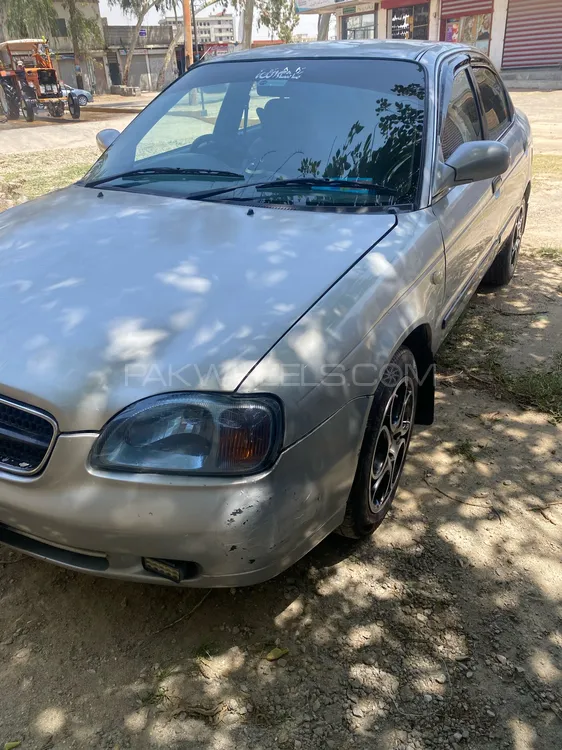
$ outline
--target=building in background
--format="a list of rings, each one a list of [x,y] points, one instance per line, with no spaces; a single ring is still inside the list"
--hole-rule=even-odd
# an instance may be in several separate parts
[[[511,87],[534,86],[548,88],[562,88],[562,0],[408,0],[381,0],[369,3],[346,0],[330,2],[326,0],[297,0],[297,10],[301,13],[333,13],[337,20],[337,38],[342,39],[423,39],[466,43],[476,46],[489,55]]]
[[[128,85],[146,91],[152,91],[157,89],[158,76],[162,68],[167,50],[173,38],[173,27],[166,25],[141,26],[134,54],[129,75]],[[110,82],[114,86],[121,85],[124,66],[130,43],[133,27],[125,25],[107,25],[104,18],[104,32]],[[164,84],[171,82],[177,76],[178,56],[178,47],[165,73]]]
[[[196,31],[197,39],[199,44],[206,44],[229,43],[235,41],[234,19],[233,15],[227,13],[223,12],[205,17],[196,17]],[[173,28],[179,25],[183,25],[183,17],[167,16],[159,22],[160,26],[169,26]]]

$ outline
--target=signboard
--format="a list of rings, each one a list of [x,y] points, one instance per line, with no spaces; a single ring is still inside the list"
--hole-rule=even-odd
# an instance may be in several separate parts
[[[296,7],[297,13],[307,13],[312,12],[317,13],[326,10],[335,11],[334,6],[340,7],[348,5],[353,6],[357,5],[357,0],[332,0],[332,2],[329,0],[296,0]]]
[[[145,28],[141,28],[139,31],[139,37],[147,37],[147,29]]]

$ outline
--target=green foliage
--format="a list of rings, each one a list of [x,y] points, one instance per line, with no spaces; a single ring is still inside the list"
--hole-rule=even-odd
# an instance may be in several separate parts
[[[288,43],[292,41],[293,32],[299,21],[299,16],[296,10],[294,0],[257,0],[258,20],[258,25],[263,25],[278,36],[283,42]]]
[[[87,17],[80,9],[78,0],[63,0],[62,5],[69,12],[68,33],[73,40],[76,40],[78,49],[74,51],[85,56],[90,49],[101,49],[104,45],[104,40],[100,28],[96,19]]]
[[[55,33],[57,14],[54,8],[53,0],[1,0],[0,15],[4,17],[8,36],[12,38],[24,38],[48,36]]]

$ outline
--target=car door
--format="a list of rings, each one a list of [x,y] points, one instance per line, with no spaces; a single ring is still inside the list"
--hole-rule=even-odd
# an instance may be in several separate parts
[[[497,218],[497,234],[501,244],[508,237],[513,227],[517,213],[521,205],[526,186],[527,174],[525,156],[528,146],[524,131],[516,124],[513,104],[498,74],[490,67],[485,64],[473,63],[471,67],[481,108],[484,136],[488,140],[498,140],[510,149],[510,166],[506,173],[497,177],[492,181],[495,211]]]
[[[468,184],[455,186],[433,200],[432,209],[440,225],[444,243],[446,260],[445,305],[441,321],[442,329],[448,330],[472,294],[490,261],[495,248],[497,224],[495,209],[496,198],[492,189],[492,180],[483,180]],[[479,106],[468,62],[452,73],[444,70],[445,75],[453,75],[452,86],[450,80],[443,90],[451,92],[446,101],[441,101],[442,123],[439,135],[438,159],[445,162],[461,144],[483,139],[483,129]]]

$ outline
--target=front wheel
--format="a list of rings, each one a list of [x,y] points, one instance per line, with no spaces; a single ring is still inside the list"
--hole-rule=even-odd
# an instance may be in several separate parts
[[[22,112],[24,117],[27,122],[33,122],[35,118],[35,110],[33,102],[30,100],[22,97],[21,104]]]
[[[519,210],[514,228],[510,236],[486,273],[483,279],[483,284],[489,286],[503,286],[509,283],[513,277],[515,272],[519,256],[526,221],[527,207],[527,201],[525,200]]]
[[[382,522],[390,508],[397,489],[408,451],[415,417],[418,391],[418,380],[415,358],[410,350],[403,346],[394,355],[384,371],[375,395],[365,434],[354,481],[348,501],[344,521],[337,531],[343,536],[358,539],[372,534]]]
[[[71,115],[72,119],[76,120],[80,119],[80,106],[79,99],[75,95],[71,93],[68,97],[68,108]]]

